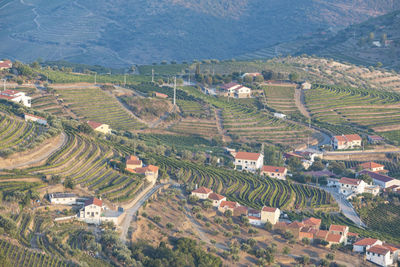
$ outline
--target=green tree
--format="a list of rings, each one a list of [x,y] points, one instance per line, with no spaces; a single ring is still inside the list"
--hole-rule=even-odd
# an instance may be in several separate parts
[[[298,73],[290,73],[289,76],[289,80],[293,82],[297,82],[299,80],[299,76]]]
[[[65,178],[64,183],[64,187],[67,188],[74,189],[75,185],[73,181],[70,177],[66,177],[68,178]]]

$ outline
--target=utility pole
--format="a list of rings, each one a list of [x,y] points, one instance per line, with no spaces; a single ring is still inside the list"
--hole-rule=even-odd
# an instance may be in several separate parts
[[[154,83],[154,69],[152,69],[152,83]]]
[[[96,82],[97,76],[97,72],[95,72],[94,83],[94,84],[98,83]]]
[[[176,75],[174,78],[174,95],[173,104],[175,108],[176,105]]]

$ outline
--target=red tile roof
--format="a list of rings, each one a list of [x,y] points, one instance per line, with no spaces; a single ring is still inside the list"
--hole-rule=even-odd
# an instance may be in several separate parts
[[[319,230],[316,234],[316,238],[320,239],[325,240],[328,234],[328,231],[326,230]]]
[[[261,220],[261,218],[260,217],[252,216],[248,216],[249,219],[256,220]]]
[[[209,199],[213,200],[217,200],[217,201],[221,200],[225,198],[226,197],[216,193],[210,193],[208,197]]]
[[[33,117],[38,119],[47,120],[45,118],[35,115],[26,113],[26,114],[23,115]]]
[[[268,207],[264,206],[262,209],[262,211],[269,212],[274,212],[278,209],[273,207]]]
[[[312,217],[308,218],[309,219],[303,221],[303,224],[308,225],[314,225],[312,226],[320,225],[321,223],[321,219],[313,218],[315,217]]]
[[[10,100],[16,98],[13,96],[9,96],[0,94],[0,98]]]
[[[353,245],[362,246],[370,246],[374,244],[379,240],[377,239],[369,238],[366,238],[362,239],[354,243]]]
[[[92,121],[87,121],[87,123],[91,128],[95,130],[96,129],[102,125],[104,124]]]
[[[381,255],[385,255],[390,252],[390,249],[387,248],[381,245],[376,245],[371,247],[366,251],[373,253]]]
[[[360,235],[357,233],[348,232],[347,236],[352,236],[357,237]]]
[[[235,154],[235,159],[239,159],[248,160],[257,161],[258,159],[261,155],[260,153],[243,152],[237,152],[236,156]]]
[[[361,180],[349,178],[343,177],[339,180],[339,183],[347,184],[352,185],[359,185],[361,181]]]
[[[97,206],[102,207],[102,200],[101,200],[97,198],[93,198],[86,200],[84,205],[87,206],[93,204]]]
[[[240,85],[234,82],[230,82],[230,83],[225,84],[221,86],[221,89],[226,90],[230,89],[230,88],[235,86],[239,86]]]
[[[389,182],[393,180],[393,178],[389,177],[389,176],[366,170],[364,170],[358,173],[359,174],[366,174],[370,176],[372,178],[376,180],[378,180],[385,183]]]
[[[345,230],[349,227],[342,225],[336,225],[332,224],[332,226],[331,224],[329,229],[330,233],[332,231],[336,231],[345,232]]]
[[[345,137],[348,141],[352,142],[350,141],[360,141],[363,139],[357,134],[352,134],[350,135],[345,135]]]
[[[223,207],[227,207],[233,209],[237,206],[237,203],[236,202],[228,201],[222,201],[220,205],[220,207],[225,208]]]
[[[286,168],[285,167],[269,166],[265,165],[262,167],[262,171],[267,172],[279,173],[283,174],[286,170]]]
[[[8,89],[6,90],[5,90],[1,92],[0,93],[1,94],[11,96],[13,96],[21,92],[19,91]]]
[[[0,61],[0,68],[11,68],[12,66],[12,62],[9,60],[3,60],[5,61]]]
[[[208,194],[213,192],[212,190],[205,187],[200,187],[197,189],[192,191],[192,193]]]
[[[246,215],[248,214],[248,208],[245,206],[237,206],[239,207],[235,207],[233,212],[234,214],[234,216],[239,216],[243,214]]]
[[[384,247],[390,250],[391,253],[392,251],[392,253],[400,250],[400,249],[389,245],[384,244],[386,245],[383,245]]]
[[[130,159],[126,161],[126,164],[129,165],[141,165],[142,163],[142,161],[140,160],[130,160]]]
[[[326,238],[326,241],[329,242],[336,243],[340,243],[340,241],[342,237],[340,234],[337,234],[329,233]]]
[[[146,167],[148,170],[148,171],[156,173],[159,169],[159,167],[153,165],[149,165]]]
[[[132,155],[128,156],[127,155],[126,160],[138,160],[140,159],[136,156]]]
[[[289,228],[295,228],[300,229],[305,226],[303,223],[296,221],[293,222],[288,225]]]
[[[364,169],[368,169],[379,168],[385,167],[384,165],[373,162],[365,162],[367,163],[363,163],[358,166],[360,166]]]

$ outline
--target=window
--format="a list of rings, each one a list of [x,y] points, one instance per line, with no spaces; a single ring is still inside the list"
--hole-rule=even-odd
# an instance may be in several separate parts
[[[87,212],[87,215],[90,215],[90,212]]]
[[[248,161],[245,161],[245,163],[248,163]]]
[[[98,212],[96,212],[96,215],[98,215]]]

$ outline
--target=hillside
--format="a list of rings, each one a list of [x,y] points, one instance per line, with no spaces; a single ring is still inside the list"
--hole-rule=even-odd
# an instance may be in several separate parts
[[[268,1],[256,0],[214,1],[206,0],[196,1],[168,0],[146,1],[97,1],[91,0],[82,2],[74,1],[61,1],[35,0],[33,1],[2,1],[0,8],[0,15],[3,19],[0,34],[2,41],[0,56],[25,61],[33,61],[40,57],[45,60],[63,59],[86,64],[100,64],[117,67],[140,63],[150,63],[165,60],[191,60],[197,58],[230,58],[267,47],[280,42],[286,42],[321,29],[339,29],[348,25],[361,22],[372,16],[377,16],[400,7],[400,3],[393,0],[380,1],[372,0],[342,0],[338,1],[328,0],[300,0],[294,6],[291,0],[276,0]]]
[[[369,19],[362,23],[352,25],[338,32],[322,30],[309,36],[303,36],[289,42],[281,42],[280,44],[264,48],[254,52],[248,53],[238,57],[240,59],[270,58],[279,55],[292,55],[309,54],[332,58],[336,60],[344,61],[366,66],[376,66],[378,62],[382,63],[385,68],[400,70],[400,64],[399,60],[400,52],[400,11],[395,11],[384,15]]]

